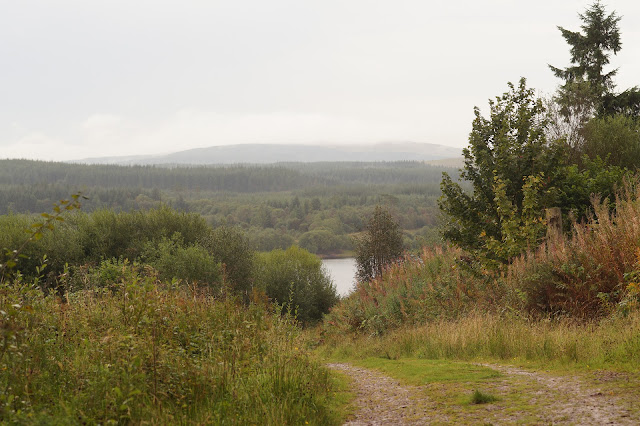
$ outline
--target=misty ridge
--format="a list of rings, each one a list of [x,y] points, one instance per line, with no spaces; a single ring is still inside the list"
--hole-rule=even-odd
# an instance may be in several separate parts
[[[286,144],[250,144],[215,146],[185,150],[163,155],[145,155],[131,156],[97,157],[71,161],[73,163],[130,165],[183,165],[230,164],[266,164],[284,162],[379,162],[402,161],[429,161],[461,158],[461,149],[442,145],[423,143],[401,142],[397,143],[381,143],[373,145],[308,145]]]

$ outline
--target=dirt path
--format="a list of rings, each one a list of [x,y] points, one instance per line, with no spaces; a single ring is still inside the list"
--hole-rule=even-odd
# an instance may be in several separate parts
[[[504,376],[482,385],[501,398],[500,402],[478,406],[461,403],[459,399],[451,397],[451,384],[432,384],[421,386],[404,386],[397,381],[379,372],[342,363],[327,365],[332,369],[339,371],[351,377],[355,400],[356,416],[345,425],[396,425],[472,423],[511,424],[515,423],[534,424],[624,425],[639,424],[636,411],[631,409],[636,400],[614,397],[610,391],[603,391],[575,377],[558,377],[508,366],[485,364],[480,365],[499,371]]]
[[[424,424],[430,421],[427,413],[416,406],[410,397],[412,393],[411,387],[403,386],[396,380],[375,371],[342,363],[343,364],[328,364],[329,368],[343,372],[352,378],[355,388],[356,398],[354,402],[357,408],[354,419],[344,424],[349,426],[372,425],[401,425]]]

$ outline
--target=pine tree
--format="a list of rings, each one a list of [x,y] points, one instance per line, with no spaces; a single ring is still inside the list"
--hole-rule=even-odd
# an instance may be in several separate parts
[[[580,31],[570,31],[558,25],[563,37],[571,47],[571,66],[564,68],[549,66],[556,76],[565,82],[559,89],[555,101],[560,105],[562,113],[567,120],[571,117],[574,121],[578,116],[578,126],[582,125],[596,114],[601,116],[622,113],[628,115],[637,115],[640,110],[640,90],[636,87],[628,89],[618,95],[614,92],[615,84],[613,79],[617,73],[618,68],[605,72],[605,68],[610,62],[611,53],[616,54],[622,49],[621,37],[618,24],[621,19],[615,11],[607,15],[604,5],[597,1],[579,16],[583,23]]]
[[[579,83],[587,83],[594,96],[600,98],[606,94],[612,92],[615,86],[612,78],[617,74],[618,68],[605,73],[603,68],[610,63],[610,53],[617,54],[622,46],[618,24],[621,18],[617,15],[615,11],[607,15],[603,6],[598,0],[583,13],[578,15],[583,22],[581,26],[582,32],[571,31],[559,26],[558,27],[566,41],[571,47],[571,61],[573,65],[563,69],[548,65],[554,74],[565,81],[564,89],[570,89],[572,84]]]

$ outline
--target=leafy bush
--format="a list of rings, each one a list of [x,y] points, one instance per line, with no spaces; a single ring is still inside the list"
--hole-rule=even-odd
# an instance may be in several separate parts
[[[37,244],[30,244],[25,247],[18,266],[22,274],[27,278],[34,278],[40,274],[35,268],[40,267],[44,255],[48,257],[47,279],[44,284],[52,287],[56,285],[57,277],[63,273],[67,264],[77,266],[89,263],[96,264],[104,259],[123,258],[133,261],[140,257],[147,243],[169,238],[176,233],[180,234],[185,247],[192,246],[210,229],[199,215],[177,213],[165,207],[144,212],[120,213],[104,210],[88,214],[78,212],[67,217],[64,222],[57,223],[53,230],[44,234]],[[41,221],[43,217],[32,215],[9,215],[0,217],[0,248],[19,248],[28,236],[24,229],[30,230]]]
[[[275,302],[284,306],[286,312],[292,313],[297,312],[297,316],[300,321],[306,324],[314,323],[320,320],[338,300],[336,289],[326,272],[322,268],[322,264],[319,258],[303,249],[293,246],[284,251],[279,249],[266,253],[259,254],[256,269],[256,285],[265,291],[267,296]]]
[[[236,293],[247,295],[252,285],[255,254],[250,245],[249,240],[245,233],[239,228],[224,225],[216,228],[205,233],[200,239],[200,243],[213,257],[216,261],[221,263],[224,272],[225,278],[233,287]]]
[[[251,228],[249,232],[249,236],[252,247],[259,251],[270,251],[276,249],[280,249],[284,250],[293,245],[295,241],[293,237],[285,232],[276,230],[271,228],[267,229],[263,229]]]
[[[169,281],[176,279],[194,283],[200,283],[212,286],[220,286],[222,280],[221,265],[209,253],[206,249],[198,245],[185,245],[183,238],[179,233],[175,233],[170,239],[164,238],[159,241],[148,242],[143,248],[141,259],[156,269],[161,279]]]
[[[88,215],[80,215],[74,223],[82,237],[82,244],[87,261],[97,261],[104,258],[118,257],[122,256],[134,260],[140,256],[146,243],[150,241],[158,241],[164,238],[169,238],[176,233],[180,234],[185,244],[190,245],[194,244],[206,233],[209,228],[203,218],[196,214],[179,213],[167,207],[145,211],[125,212],[116,213],[110,210],[101,210]]]
[[[592,159],[599,157],[606,160],[607,164],[635,170],[640,164],[640,125],[636,119],[622,115],[617,115],[600,118],[595,118],[589,121],[585,126],[583,130],[584,138],[584,142],[581,148],[582,153]]]

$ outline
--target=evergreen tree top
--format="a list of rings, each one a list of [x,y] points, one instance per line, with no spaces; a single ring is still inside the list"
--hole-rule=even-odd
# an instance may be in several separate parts
[[[617,68],[604,74],[604,67],[610,63],[610,56],[611,52],[615,55],[620,51],[622,46],[618,24],[621,19],[615,11],[607,15],[604,5],[597,0],[584,13],[578,14],[583,23],[580,32],[568,30],[558,25],[563,37],[571,47],[570,53],[572,66],[563,69],[548,65],[554,74],[565,81],[567,85],[576,82],[588,82],[593,90],[601,95],[612,91],[614,87],[613,78],[617,72]]]

